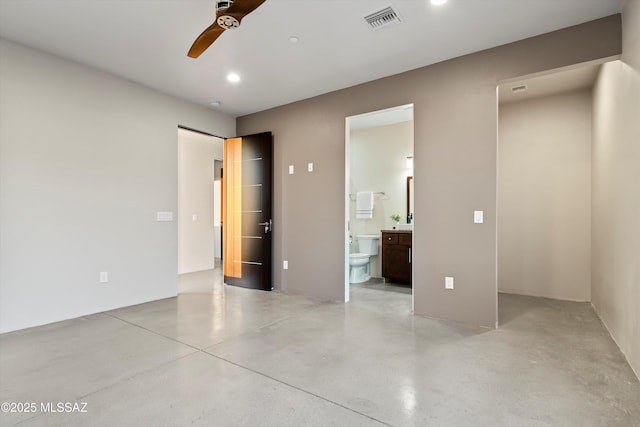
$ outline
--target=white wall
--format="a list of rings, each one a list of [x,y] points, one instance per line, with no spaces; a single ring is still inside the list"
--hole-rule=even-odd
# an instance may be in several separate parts
[[[590,89],[501,105],[499,111],[498,176],[498,287],[500,292],[504,292],[569,300],[590,301],[591,223],[591,157],[592,97]]]
[[[179,149],[178,156],[179,188],[178,239],[179,245],[178,270],[179,274],[205,270],[214,268],[215,250],[215,221],[214,208],[216,203],[214,195],[215,160],[222,160],[223,152],[223,139],[209,136],[185,130],[179,128],[178,133]]]
[[[222,136],[235,135],[235,119],[179,100],[125,80],[0,39],[0,300],[0,333],[177,295],[177,222],[156,222],[156,211],[177,211],[177,126],[181,125]],[[109,271],[109,284],[98,284],[99,271]]]
[[[603,66],[594,90],[593,193],[593,229],[592,304],[636,373],[640,375],[640,119],[640,0],[627,0],[623,9],[623,51],[621,60]]]
[[[215,169],[214,194],[214,238],[215,244],[214,253],[214,257],[221,259],[222,257],[222,194],[221,183],[223,162],[216,160],[214,165]]]
[[[352,253],[358,250],[355,236],[359,234],[379,234],[382,229],[391,229],[396,223],[389,217],[394,213],[400,214],[402,218],[401,223],[406,223],[406,177],[412,174],[411,170],[406,168],[406,157],[413,154],[413,120],[400,123],[355,131],[350,133],[350,194],[354,195],[359,191],[385,192],[385,196],[375,195],[374,200],[374,210],[372,219],[355,219],[355,201],[350,201],[350,233],[354,238]],[[372,260],[371,271],[373,277],[381,277],[380,255]]]

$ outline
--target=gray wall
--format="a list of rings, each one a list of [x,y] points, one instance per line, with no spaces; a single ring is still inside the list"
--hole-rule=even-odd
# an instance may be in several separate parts
[[[223,136],[235,134],[235,119],[151,90],[142,86],[0,39],[0,238],[0,333],[176,295],[177,284],[177,222],[156,222],[156,211],[171,211],[177,215],[177,126],[182,125]],[[98,284],[99,271],[109,271],[109,284]]]
[[[275,145],[275,285],[287,292],[303,294],[322,300],[344,301],[345,189],[345,117],[410,103],[414,104],[415,135],[414,146],[416,204],[414,240],[414,283],[415,313],[495,328],[497,319],[496,234],[496,201],[497,85],[500,80],[620,54],[620,16],[617,15],[452,60],[239,118],[237,124],[239,135],[273,130]],[[299,171],[310,161],[315,162],[316,172],[291,175],[286,174],[287,165],[294,164]],[[485,223],[477,226],[472,221],[474,210],[485,210]],[[444,276],[454,276],[456,287],[452,292],[444,289]],[[281,271],[282,259],[289,259],[289,270]]]
[[[591,166],[592,94],[590,89],[499,105],[498,179],[498,290],[504,292],[578,301],[590,301],[591,273]]]
[[[592,303],[636,373],[640,375],[640,119],[640,0],[626,1],[623,11],[623,50],[622,61],[604,64],[594,90],[594,134],[593,157],[593,223],[592,234],[593,256],[592,279]]]

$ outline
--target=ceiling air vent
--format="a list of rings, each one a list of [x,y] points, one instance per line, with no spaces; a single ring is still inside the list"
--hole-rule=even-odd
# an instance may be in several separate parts
[[[521,86],[516,86],[511,88],[511,92],[513,93],[517,93],[526,91],[527,89],[527,85],[519,85]]]
[[[364,17],[365,20],[372,29],[377,29],[388,26],[393,24],[397,24],[401,22],[401,20],[397,12],[391,7],[386,7],[386,8],[370,14]]]

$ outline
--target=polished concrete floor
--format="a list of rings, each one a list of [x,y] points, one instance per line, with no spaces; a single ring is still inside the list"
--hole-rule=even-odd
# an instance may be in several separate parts
[[[386,291],[378,284],[352,286],[351,304],[320,304],[295,296],[222,286],[218,271],[189,274],[180,278],[180,296],[0,336],[0,393],[2,402],[36,403],[35,413],[0,413],[0,425],[51,426],[57,425],[136,426],[377,426],[640,426],[640,384],[588,304],[503,294],[499,299],[501,327],[494,331],[411,315],[411,293]],[[73,412],[53,412],[59,402],[78,403]]]

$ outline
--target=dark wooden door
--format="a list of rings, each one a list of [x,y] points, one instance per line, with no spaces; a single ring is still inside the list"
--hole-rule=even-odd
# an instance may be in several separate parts
[[[224,282],[229,285],[265,290],[272,290],[272,184],[273,139],[271,132],[226,139],[224,146],[224,180],[223,243],[223,264]]]

